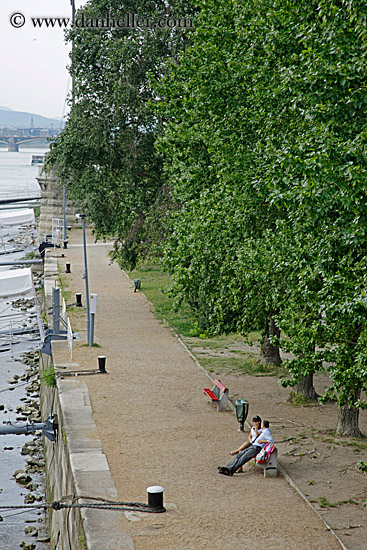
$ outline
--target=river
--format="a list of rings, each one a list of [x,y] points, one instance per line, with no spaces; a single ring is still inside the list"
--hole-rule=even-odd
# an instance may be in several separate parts
[[[39,193],[39,186],[35,178],[38,173],[38,166],[31,166],[31,160],[32,154],[43,154],[48,150],[44,148],[26,148],[16,153],[14,152],[9,153],[6,149],[0,149],[0,198],[6,195],[11,196],[19,193],[31,196],[33,192]],[[14,472],[19,469],[24,469],[27,457],[20,454],[23,445],[33,439],[33,435],[0,435],[0,506],[20,505],[24,504],[24,496],[30,492],[16,483],[12,477]],[[0,550],[15,550],[24,540],[28,546],[33,543],[37,549],[46,549],[45,545],[36,541],[36,539],[25,535],[25,526],[41,527],[39,520],[44,517],[39,511],[21,510],[0,512],[3,519],[0,523]],[[0,405],[4,405],[4,410],[0,410],[0,424],[4,421],[15,421],[19,415],[16,411],[17,407],[25,404],[21,401],[25,396],[24,386],[18,384],[11,386],[7,383],[15,375],[23,375],[27,367],[18,361],[14,361],[9,354],[3,354],[0,358]],[[19,259],[23,253],[5,255],[7,260]],[[43,482],[36,476],[32,475],[36,482]],[[9,391],[10,386],[14,389]]]

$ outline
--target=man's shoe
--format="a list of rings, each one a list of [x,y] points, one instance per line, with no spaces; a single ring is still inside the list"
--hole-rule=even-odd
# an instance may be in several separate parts
[[[220,467],[222,468],[219,471],[220,475],[221,474],[230,476],[231,474],[228,469],[229,468],[224,467]]]

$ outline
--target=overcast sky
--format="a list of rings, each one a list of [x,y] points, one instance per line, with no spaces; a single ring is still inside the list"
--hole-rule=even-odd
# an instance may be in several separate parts
[[[14,110],[31,112],[49,117],[62,117],[65,111],[65,100],[70,84],[70,79],[66,67],[69,63],[68,54],[69,48],[64,41],[64,31],[59,28],[34,28],[29,17],[71,17],[71,5],[70,0],[0,0],[0,65],[1,69],[0,106],[5,106]],[[13,27],[10,22],[10,16],[15,13],[23,14],[25,18],[25,24],[20,28]],[[75,0],[76,7],[84,5],[87,0]],[[22,18],[16,17],[15,24],[19,24]]]

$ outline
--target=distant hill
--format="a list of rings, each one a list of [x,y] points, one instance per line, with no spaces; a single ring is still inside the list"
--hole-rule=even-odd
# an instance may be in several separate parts
[[[63,127],[64,124],[61,120],[57,119],[48,118],[43,116],[32,113],[16,111],[11,110],[5,107],[0,107],[0,128],[30,128],[32,116],[33,118],[33,123],[35,128],[50,128],[51,124],[52,124],[54,128],[58,128]]]

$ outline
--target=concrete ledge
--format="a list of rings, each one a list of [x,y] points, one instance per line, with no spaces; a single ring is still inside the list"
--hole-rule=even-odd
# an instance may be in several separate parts
[[[119,498],[106,457],[102,451],[102,445],[97,436],[97,431],[93,416],[88,389],[85,383],[79,379],[73,378],[57,378],[56,388],[45,387],[42,392],[42,407],[43,415],[49,414],[50,410],[58,415],[59,429],[57,442],[53,444],[45,440],[47,491],[48,501],[59,500],[64,496],[101,498],[118,500]],[[83,508],[70,510],[50,511],[51,547],[63,550],[135,550],[131,537],[121,529],[121,511],[109,511]],[[68,343],[59,341],[51,344],[52,354],[57,357],[57,351],[61,345],[66,347]],[[50,366],[52,359],[48,356],[43,356],[43,368]],[[77,503],[90,502],[82,498],[78,498]]]

